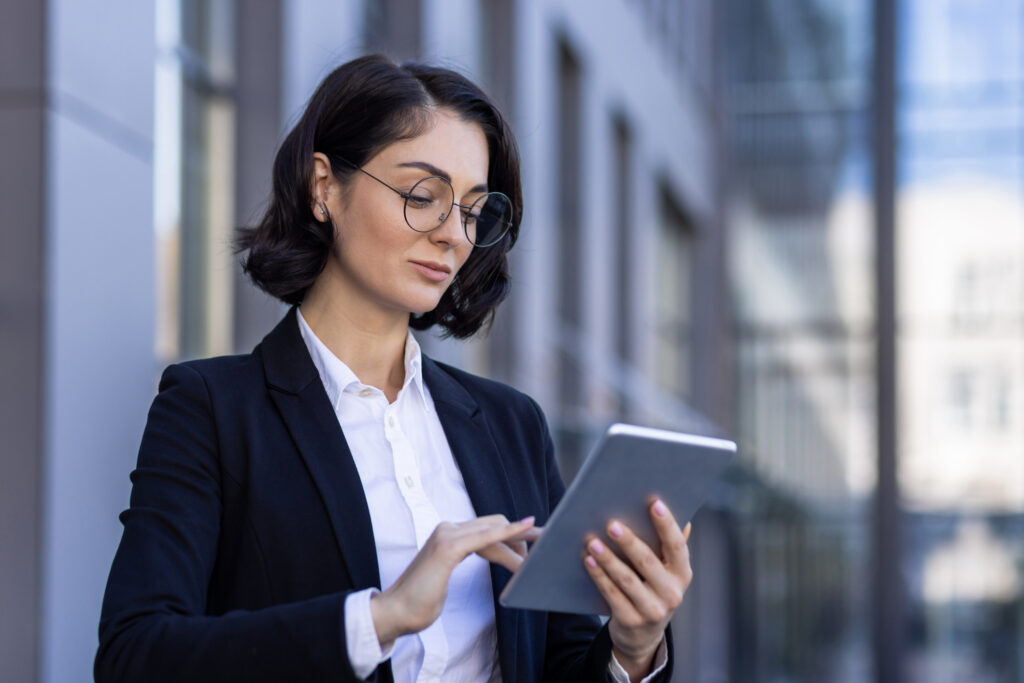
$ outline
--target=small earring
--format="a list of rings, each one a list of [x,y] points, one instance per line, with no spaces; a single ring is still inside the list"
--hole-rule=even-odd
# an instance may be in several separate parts
[[[319,208],[319,213],[322,219],[326,218],[328,214],[325,204],[321,201]]]

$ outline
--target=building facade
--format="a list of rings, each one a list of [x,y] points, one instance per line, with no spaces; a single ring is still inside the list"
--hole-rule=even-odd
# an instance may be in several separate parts
[[[276,0],[254,3],[172,0],[110,3],[18,0],[0,8],[0,135],[5,140],[1,191],[4,205],[0,329],[3,341],[2,433],[9,435],[0,464],[0,530],[4,557],[0,577],[0,679],[59,681],[90,680],[103,584],[121,532],[116,515],[128,505],[129,474],[161,368],[181,358],[249,351],[284,311],[244,281],[229,243],[234,226],[253,222],[268,194],[273,153],[319,80],[333,67],[368,50],[451,65],[483,85],[502,106],[517,133],[523,159],[526,211],[520,240],[512,253],[513,292],[485,337],[463,343],[422,335],[427,354],[512,384],[536,397],[549,415],[564,475],[570,478],[601,431],[616,419],[702,432],[728,430],[731,400],[722,235],[713,2],[490,0]],[[678,621],[680,676],[728,680],[728,595],[716,516],[694,532],[698,580]]]

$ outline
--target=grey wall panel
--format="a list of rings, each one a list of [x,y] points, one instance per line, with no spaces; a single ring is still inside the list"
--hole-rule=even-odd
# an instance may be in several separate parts
[[[46,285],[43,484],[42,488],[43,548],[40,681],[90,681],[103,588],[120,532],[118,513],[128,505],[129,481],[147,411],[155,389],[154,330],[155,291],[152,157],[155,36],[153,3],[55,0],[47,5],[48,103],[45,165]]]
[[[154,3],[119,0],[100,2],[93,0],[50,0],[48,15],[48,86],[57,106],[67,115],[83,119],[89,127],[115,145],[131,146],[133,153],[151,157],[154,100],[152,96],[155,49]]]
[[[154,297],[151,165],[111,143],[102,135],[54,112],[49,123],[51,149],[47,185],[53,189],[48,218],[48,288],[45,398],[46,444],[44,491],[44,583],[42,681],[88,680],[97,642],[96,632],[105,581],[121,530],[117,515],[128,505],[129,473],[133,467],[148,407],[154,392]]]
[[[38,93],[42,80],[45,66],[43,44],[45,25],[44,19],[47,3],[37,0],[6,0],[0,4],[0,98],[6,101],[19,91],[30,91]],[[0,101],[0,106],[5,106],[5,102]]]
[[[0,607],[0,681],[35,681],[38,643],[40,462],[42,447],[43,248],[42,215],[43,113],[41,107],[0,107],[0,206],[0,400]]]
[[[247,5],[245,11],[237,12],[236,49],[237,80],[236,181],[236,221],[242,225],[252,225],[259,221],[270,194],[273,161],[279,142],[283,139],[281,105],[282,38],[281,33],[282,9],[280,2],[275,0]],[[269,331],[285,309],[284,305],[255,288],[237,266],[235,276],[234,345],[237,352],[248,352]]]
[[[37,677],[40,552],[40,457],[42,449],[42,374],[44,241],[42,187],[44,151],[44,20],[46,3],[35,0],[10,0],[0,3],[0,151],[0,310],[0,542],[0,681],[33,681]]]

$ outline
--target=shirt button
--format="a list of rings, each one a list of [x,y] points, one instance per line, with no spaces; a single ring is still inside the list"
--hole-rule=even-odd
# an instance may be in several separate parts
[[[373,390],[369,388],[364,388],[359,392],[359,396],[364,397],[364,398],[369,397],[373,394]]]
[[[409,488],[413,488],[415,483],[413,479],[410,475],[406,475],[404,478],[405,485]]]
[[[396,423],[395,419],[393,415],[389,415],[387,419],[387,423],[390,428],[394,429],[396,425]]]

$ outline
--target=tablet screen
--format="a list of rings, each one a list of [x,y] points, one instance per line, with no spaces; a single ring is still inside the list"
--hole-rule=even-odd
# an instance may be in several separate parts
[[[501,604],[508,607],[588,614],[609,614],[610,610],[584,568],[581,560],[586,534],[592,533],[604,540],[610,548],[616,548],[603,531],[607,521],[614,517],[624,522],[658,553],[659,543],[647,509],[652,496],[658,496],[668,505],[681,526],[691,519],[708,494],[711,486],[733,459],[737,446],[731,441],[616,423],[610,427],[586,461],[548,521],[543,534],[532,547],[524,563],[514,575],[500,596]]]

